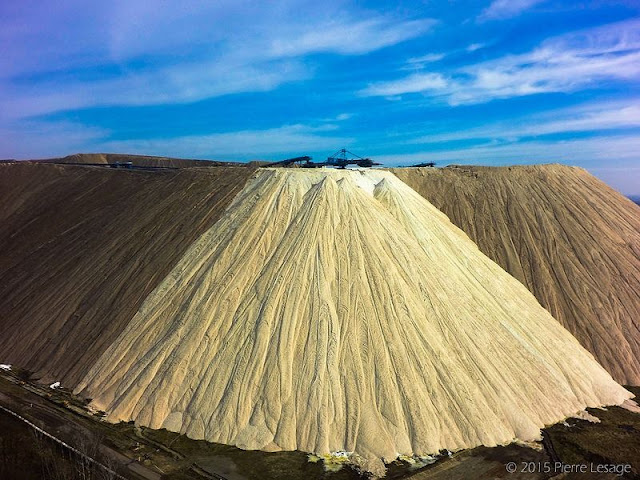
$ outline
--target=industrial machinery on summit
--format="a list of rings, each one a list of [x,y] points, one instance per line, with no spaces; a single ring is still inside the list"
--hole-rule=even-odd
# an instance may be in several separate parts
[[[313,162],[312,157],[306,156],[297,157],[275,162],[265,165],[265,167],[287,167],[310,168],[335,167],[343,169],[350,165],[354,165],[360,167],[370,167],[382,164],[374,162],[369,158],[365,158],[358,156],[343,148],[333,154],[323,162]]]
[[[425,162],[413,165],[410,165],[410,167],[433,167],[437,164],[436,163],[431,161],[432,162]]]
[[[356,155],[343,148],[329,157],[325,163],[328,166],[335,166],[340,168],[344,168],[348,165],[356,165],[360,167],[371,167],[375,165],[382,165],[379,163],[375,163],[369,158],[363,158]]]

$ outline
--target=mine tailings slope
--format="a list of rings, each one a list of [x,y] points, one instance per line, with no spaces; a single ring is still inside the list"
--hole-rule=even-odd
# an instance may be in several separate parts
[[[71,166],[19,162],[0,164],[0,321],[0,350],[3,363],[12,363],[69,386],[75,385],[130,320],[146,297],[169,272],[191,243],[214,224],[253,172],[246,167],[217,167],[180,170],[134,171],[95,167]]]
[[[181,159],[177,158],[153,156],[105,153],[81,153],[61,157],[34,161],[40,163],[75,164],[111,165],[131,163],[134,167],[171,168],[188,168],[218,166],[233,166],[233,162],[223,162],[207,160]]]
[[[279,169],[260,169],[234,201],[216,225],[201,236],[151,294],[75,390],[93,399],[94,406],[108,412],[109,421],[130,420],[155,428],[165,428],[196,438],[261,450],[299,450],[324,454],[339,451],[354,452],[350,459],[375,474],[384,474],[383,460],[392,461],[400,454],[422,454],[538,438],[541,427],[558,421],[588,406],[619,404],[630,396],[542,306],[526,288],[483,254],[470,239],[431,204],[389,172]]]
[[[482,251],[530,289],[543,306],[570,331],[621,384],[640,385],[640,207],[582,169],[554,164],[550,165],[506,167],[461,167],[392,169],[396,175],[442,211],[474,240]]]

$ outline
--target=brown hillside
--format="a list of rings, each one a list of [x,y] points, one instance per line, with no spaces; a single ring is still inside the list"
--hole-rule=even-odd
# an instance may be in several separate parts
[[[608,370],[619,383],[640,386],[640,208],[581,168],[556,165],[510,167],[467,167],[392,169],[395,174],[445,213],[477,243],[481,250],[527,286],[537,298]]]
[[[144,299],[168,273],[190,244],[213,225],[252,173],[254,169],[243,167],[217,167],[197,169],[150,171],[122,170],[78,166],[31,163],[0,164],[0,324],[0,350],[3,362],[13,363],[71,385],[83,377],[88,369],[132,318]]]
[[[39,160],[36,162],[43,163],[84,164],[110,164],[130,162],[135,166],[142,167],[182,168],[215,166],[226,165],[230,166],[239,165],[238,163],[207,160],[183,159],[178,158],[138,155],[103,153],[81,153],[70,155],[65,157]]]

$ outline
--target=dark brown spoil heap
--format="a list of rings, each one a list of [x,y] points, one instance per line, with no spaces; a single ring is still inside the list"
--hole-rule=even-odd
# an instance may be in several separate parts
[[[177,158],[141,155],[106,153],[81,153],[58,158],[54,158],[35,161],[39,163],[85,164],[98,164],[109,165],[130,163],[135,166],[140,167],[163,168],[180,168],[203,167],[218,166],[222,165],[231,166],[237,166],[241,165],[233,162],[226,162],[207,160],[183,159]]]
[[[44,375],[46,380],[58,380],[67,386],[73,386],[127,324],[145,298],[168,273],[190,244],[214,224],[253,172],[254,168],[221,166],[193,169],[145,171],[37,163],[7,163],[0,166],[0,362],[12,363]]]

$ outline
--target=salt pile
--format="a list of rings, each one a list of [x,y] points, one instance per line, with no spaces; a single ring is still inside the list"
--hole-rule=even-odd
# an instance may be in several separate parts
[[[263,450],[299,450],[325,455],[335,452],[353,452],[352,459],[375,474],[384,474],[384,463],[402,455],[410,456],[538,438],[540,427],[563,420],[588,406],[619,404],[631,397],[535,299],[524,286],[486,257],[446,216],[388,171],[360,171],[262,169],[251,179],[217,224],[192,245],[167,278],[153,291],[128,325],[75,389],[92,398],[94,407],[108,412],[108,421],[130,420],[154,428],[165,428],[199,439]]]

